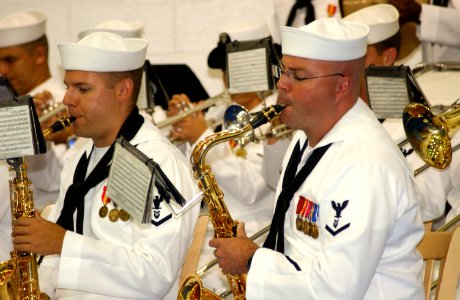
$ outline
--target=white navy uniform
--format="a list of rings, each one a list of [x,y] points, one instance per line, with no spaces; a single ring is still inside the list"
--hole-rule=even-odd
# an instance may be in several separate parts
[[[64,154],[67,149],[66,144],[56,144],[53,142],[47,142],[47,153],[38,155],[26,157],[26,161],[28,166],[27,173],[32,182],[32,186],[34,198],[35,207],[39,210],[43,209],[46,205],[54,203],[57,199],[59,194],[59,187],[60,175],[64,161],[63,160]],[[33,96],[46,90],[51,93],[56,103],[62,103],[66,90],[62,81],[55,77],[51,77],[28,93],[29,95]]]
[[[152,224],[140,224],[131,220],[112,222],[106,217],[102,219],[98,213],[103,204],[102,199],[103,188],[107,185],[107,178],[89,191],[85,198],[85,215],[82,235],[67,231],[65,236],[61,255],[46,256],[39,269],[40,289],[50,295],[60,299],[176,299],[178,288],[178,277],[188,247],[190,243],[199,212],[199,205],[195,206],[179,218],[174,217],[164,202],[157,207],[152,206]],[[130,142],[161,166],[161,168],[185,199],[190,199],[198,194],[198,188],[191,174],[188,162],[179,151],[165,139],[151,122],[144,120],[142,127]],[[51,211],[49,219],[56,221],[62,209],[65,193],[72,182],[77,163],[84,152],[89,155],[93,146],[91,140],[75,154],[71,156],[65,165],[62,173],[60,197]],[[106,205],[110,210],[113,206],[113,201]],[[155,210],[160,212],[160,216],[154,215]],[[89,166],[95,165],[90,158]]]
[[[0,160],[0,195],[1,199],[0,204],[0,263],[10,258],[10,252],[13,248],[11,236],[12,224],[11,216],[10,205],[9,180],[13,177],[8,170],[9,166],[5,160]]]
[[[460,60],[460,36],[458,26],[458,20],[460,17],[460,0],[450,0],[447,8],[428,4],[422,4],[422,8],[420,16],[420,25],[416,27],[418,36],[421,41],[433,44],[430,55],[428,55],[428,62],[446,62],[451,61],[455,62]]]
[[[374,114],[363,101],[358,101],[314,148],[332,144],[310,175],[293,197],[284,222],[285,240],[285,255],[262,247],[255,252],[247,279],[247,299],[423,299],[422,273],[423,261],[416,248],[423,235],[423,225],[416,202],[412,176],[405,160],[389,136],[375,118]],[[301,197],[320,206],[317,222],[319,236],[316,240],[296,229],[296,208]],[[296,141],[305,142],[307,136],[298,130],[283,162],[285,167]],[[312,149],[308,146],[299,168],[303,165]],[[280,193],[281,182],[277,187]]]

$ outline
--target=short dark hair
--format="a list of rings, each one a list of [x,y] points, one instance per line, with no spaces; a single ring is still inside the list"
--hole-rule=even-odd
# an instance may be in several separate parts
[[[118,72],[107,72],[107,83],[111,88],[115,87],[115,86],[119,81],[127,78],[132,80],[133,82],[133,87],[132,100],[133,106],[137,103],[137,99],[141,88],[143,72],[143,67],[134,70]]]
[[[401,44],[401,34],[399,30],[398,31],[398,32],[392,36],[384,40],[377,43],[370,45],[373,46],[376,50],[379,55],[380,55],[386,50],[392,47],[396,49],[397,53],[396,59],[399,55]]]
[[[48,55],[49,47],[47,37],[48,36],[44,35],[43,36],[33,41],[20,45],[20,46],[24,47],[29,54],[32,55],[34,50],[38,47],[40,46],[44,47],[44,48],[46,52],[46,57],[48,57]]]

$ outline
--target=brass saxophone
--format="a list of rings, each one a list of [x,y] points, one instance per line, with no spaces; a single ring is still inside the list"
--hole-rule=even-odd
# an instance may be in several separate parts
[[[39,286],[37,262],[35,253],[12,250],[10,253],[11,259],[0,264],[0,299],[5,300],[45,300],[50,298],[44,293],[40,292]],[[16,219],[23,216],[33,218],[35,209],[34,210],[33,192],[30,187],[31,183],[27,175],[26,166],[23,157],[15,158],[7,159],[7,163],[11,166],[10,170],[15,171],[16,175],[14,179],[9,181],[12,220],[13,224]],[[72,117],[63,117],[57,121],[49,128],[43,132],[44,137],[48,135],[61,130],[69,126],[76,119]]]
[[[208,206],[209,212],[209,217],[212,223],[217,238],[227,238],[236,236],[236,227],[238,223],[233,220],[226,206],[223,198],[224,194],[219,187],[211,170],[210,165],[205,162],[205,156],[210,149],[218,144],[244,136],[251,132],[256,128],[270,121],[277,116],[285,106],[277,105],[270,106],[260,112],[247,124],[243,128],[233,132],[227,131],[218,132],[199,142],[193,150],[191,157],[191,162],[193,166],[194,175],[198,182],[199,187],[203,193],[203,198]],[[186,278],[179,291],[178,299],[222,299],[218,295],[203,287],[200,279],[198,275],[194,274]],[[246,283],[245,275],[225,274],[235,299],[241,300],[245,299]]]

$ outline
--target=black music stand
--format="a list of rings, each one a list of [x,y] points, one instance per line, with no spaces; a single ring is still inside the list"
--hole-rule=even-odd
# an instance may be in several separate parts
[[[187,94],[191,101],[192,102],[197,102],[201,100],[205,100],[209,98],[209,95],[194,72],[190,68],[190,67],[184,64],[152,64],[148,74],[151,81],[154,85],[154,99],[155,105],[159,105],[164,109],[168,109],[168,103],[174,94],[182,93]]]

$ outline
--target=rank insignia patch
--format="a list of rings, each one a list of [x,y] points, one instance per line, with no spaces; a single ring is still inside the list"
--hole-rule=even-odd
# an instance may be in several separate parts
[[[332,208],[334,209],[336,214],[335,213],[332,229],[327,223],[325,229],[334,236],[345,230],[350,227],[351,222],[344,225],[340,224],[339,223],[341,216],[342,218],[342,213],[344,209],[348,206],[349,200],[345,200],[345,201],[341,203],[333,201],[331,201]]]
[[[168,220],[172,218],[172,214],[169,209],[170,208],[167,208],[165,203],[161,197],[159,196],[155,196],[153,202],[151,223],[156,226],[158,227],[159,226]]]
[[[319,231],[316,222],[318,221],[319,213],[319,205],[308,199],[300,195],[296,210],[297,219],[296,217],[296,229],[301,232],[302,232],[306,235],[310,236],[315,239],[317,239],[319,235]]]

